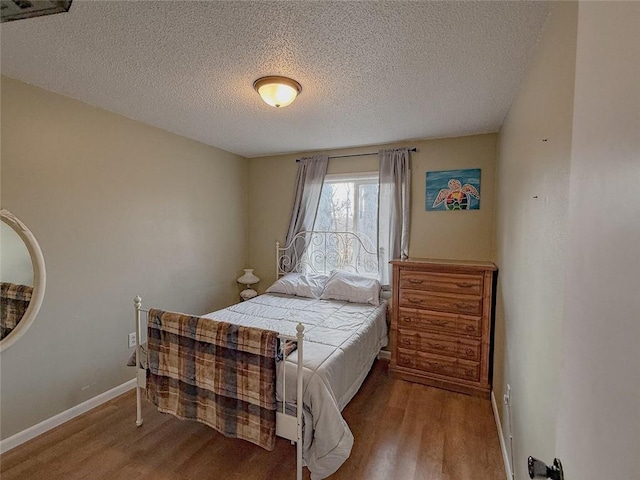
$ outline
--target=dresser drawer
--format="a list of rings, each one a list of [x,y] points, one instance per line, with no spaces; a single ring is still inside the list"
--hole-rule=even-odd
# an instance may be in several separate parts
[[[483,277],[479,275],[449,274],[403,270],[400,275],[400,289],[428,290],[447,293],[481,295],[483,290]]]
[[[478,362],[474,362],[437,356],[426,353],[407,351],[398,347],[397,366],[446,376],[450,376],[471,381],[478,381],[479,377],[480,367]]]
[[[479,337],[481,334],[481,317],[441,313],[414,309],[400,308],[397,320],[398,329],[429,331],[429,332],[459,334]]]
[[[399,295],[399,306],[416,308],[472,315],[482,315],[482,297],[466,295],[439,293],[427,291],[401,289]]]
[[[402,349],[420,351],[476,361],[480,361],[480,340],[451,337],[444,335],[439,335],[431,333],[422,333],[414,331],[400,329],[398,332],[398,347]]]

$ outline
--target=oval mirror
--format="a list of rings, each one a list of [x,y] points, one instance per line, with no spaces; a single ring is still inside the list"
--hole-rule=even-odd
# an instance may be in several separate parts
[[[0,212],[1,225],[0,239],[0,351],[5,350],[14,344],[26,331],[33,322],[40,308],[44,296],[45,284],[45,267],[42,252],[35,238],[29,229],[15,215],[3,208]]]

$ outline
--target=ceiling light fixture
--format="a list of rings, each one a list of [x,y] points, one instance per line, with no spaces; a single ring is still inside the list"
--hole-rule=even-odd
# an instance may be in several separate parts
[[[71,6],[72,0],[0,0],[0,9],[1,13],[0,18],[2,23],[17,20],[59,13],[68,12]]]
[[[266,103],[277,108],[284,107],[292,103],[295,99],[297,95],[301,93],[302,87],[297,81],[286,77],[278,76],[266,76],[258,79],[254,82],[253,87],[259,94]]]

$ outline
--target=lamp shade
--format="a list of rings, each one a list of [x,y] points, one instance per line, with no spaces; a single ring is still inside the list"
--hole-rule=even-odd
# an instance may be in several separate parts
[[[244,274],[237,279],[237,283],[238,282],[245,285],[251,285],[259,282],[260,279],[255,275],[254,276],[253,270],[255,269],[244,269]]]
[[[274,76],[268,76],[257,79],[253,85],[255,89],[266,103],[277,108],[283,107],[292,103],[301,92],[302,88],[300,84],[294,80],[286,77]]]

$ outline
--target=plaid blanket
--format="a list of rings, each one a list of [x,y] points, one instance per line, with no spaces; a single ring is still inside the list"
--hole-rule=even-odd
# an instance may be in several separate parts
[[[0,285],[0,338],[3,338],[11,332],[18,324],[24,315],[29,305],[33,291],[33,287],[31,286],[2,282]]]
[[[273,450],[275,443],[276,415],[276,366],[277,332],[242,326],[182,314],[150,309],[148,316],[148,363],[146,396],[160,411],[204,423],[227,436],[247,440],[269,450]]]

